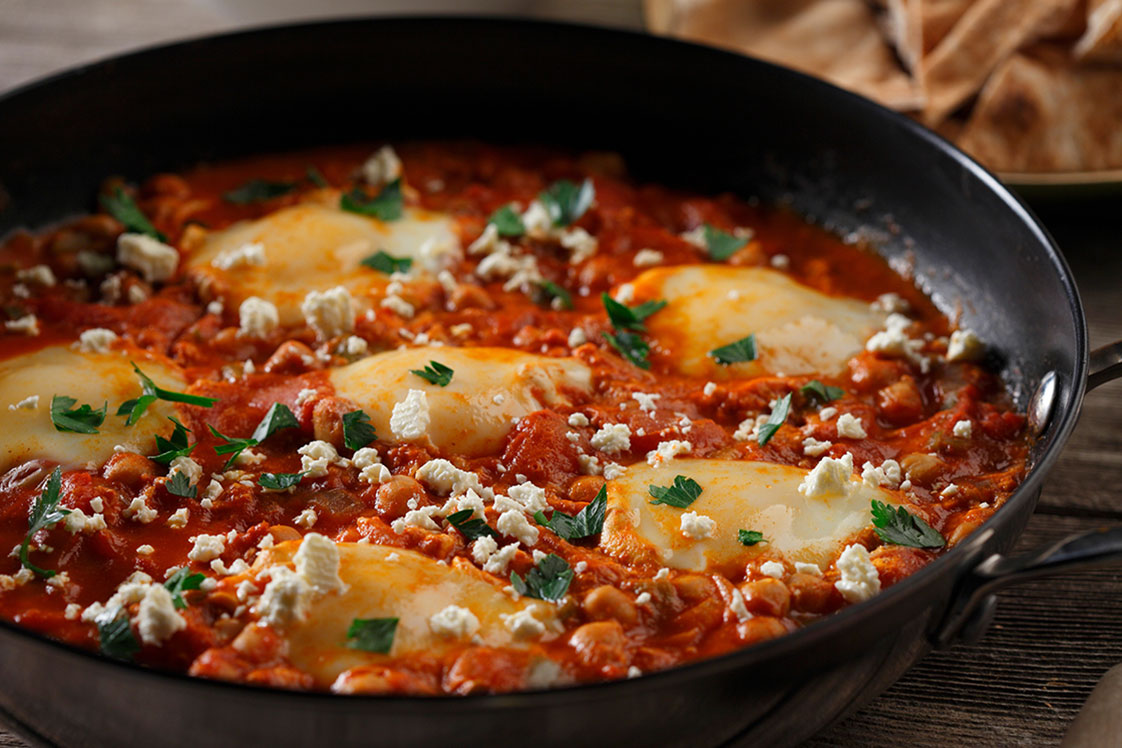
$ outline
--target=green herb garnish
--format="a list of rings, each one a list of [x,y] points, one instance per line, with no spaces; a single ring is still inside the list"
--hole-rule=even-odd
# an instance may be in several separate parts
[[[195,498],[197,493],[197,486],[192,485],[189,478],[184,472],[177,470],[166,480],[165,485],[168,492],[176,496],[187,498]]]
[[[299,427],[300,424],[290,409],[282,403],[274,402],[260,423],[256,427],[251,439],[255,442],[254,446],[264,441],[274,433],[280,430]]]
[[[286,181],[272,181],[261,179],[251,179],[241,186],[224,194],[223,199],[232,204],[243,205],[268,201],[287,194],[296,189],[298,183]]]
[[[725,232],[707,223],[704,226],[704,236],[707,250],[710,258],[719,262],[727,259],[747,244],[747,240],[739,238],[732,234]]]
[[[509,203],[494,211],[488,219],[488,223],[496,226],[497,231],[500,236],[509,237],[520,236],[525,233],[525,227],[521,217],[513,208]]]
[[[301,481],[305,474],[304,472],[290,473],[270,473],[266,472],[261,474],[258,479],[258,485],[266,489],[278,491],[286,490],[295,486]]]
[[[402,258],[396,258],[381,249],[374,254],[367,257],[360,262],[365,266],[388,275],[398,272],[404,273],[409,271],[412,265],[413,259],[408,257]]]
[[[627,360],[641,369],[649,370],[651,365],[648,359],[650,346],[639,334],[625,331],[616,333],[602,333],[605,339]]]
[[[183,609],[188,606],[182,596],[182,592],[199,589],[205,577],[200,573],[191,573],[188,567],[180,567],[169,576],[164,583],[165,588],[172,594],[174,608]]]
[[[607,493],[606,486],[602,486],[595,498],[575,515],[571,516],[555,510],[551,518],[547,519],[543,512],[539,511],[534,514],[535,520],[540,524],[552,530],[560,537],[566,540],[574,540],[588,537],[598,534],[602,531],[606,510]]]
[[[757,441],[760,446],[766,445],[786,420],[789,412],[791,400],[791,394],[789,393],[779,399],[768,418],[766,423],[759,428]]]
[[[845,394],[843,389],[837,387],[826,385],[817,380],[812,380],[800,388],[800,392],[809,399],[813,399],[822,403],[826,403],[837,399],[841,397]]]
[[[46,485],[40,495],[33,504],[29,518],[29,529],[20,546],[19,557],[22,565],[41,577],[48,578],[55,576],[56,572],[39,567],[31,563],[28,557],[30,544],[35,534],[40,530],[51,527],[63,519],[69,514],[71,510],[58,508],[60,497],[61,475],[61,467],[56,467],[51,474]]]
[[[100,642],[101,652],[107,656],[119,660],[130,661],[140,649],[140,645],[131,629],[129,616],[119,613],[117,617],[109,621],[97,623]]]
[[[218,431],[215,427],[208,425],[210,432],[217,438],[221,439],[226,443],[216,446],[214,449],[216,455],[231,455],[223,466],[223,470],[229,469],[244,450],[252,447],[258,444],[257,440],[250,438],[235,438],[225,435]]]
[[[343,414],[342,419],[344,444],[348,449],[357,450],[367,446],[377,438],[376,430],[370,423],[369,417],[362,409]]]
[[[568,563],[562,558],[554,554],[549,554],[528,572],[525,579],[512,570],[510,580],[515,590],[522,596],[554,602],[564,597],[573,578],[574,574]]]
[[[354,618],[347,632],[348,640],[347,644],[349,648],[384,654],[388,654],[392,647],[399,618],[364,619]]]
[[[435,384],[442,387],[447,386],[451,381],[455,371],[449,367],[434,360],[430,360],[429,364],[422,369],[411,369],[410,373],[417,375],[431,384]]]
[[[449,515],[445,518],[452,526],[462,533],[467,541],[471,542],[481,537],[488,536],[498,538],[498,534],[482,519],[472,517],[474,510],[470,509],[461,510]]]
[[[341,196],[340,207],[345,211],[374,217],[383,221],[393,221],[402,217],[404,210],[404,201],[402,190],[401,179],[397,178],[385,186],[377,196],[370,199],[362,188],[356,187]]]
[[[595,196],[594,186],[590,179],[585,179],[579,186],[568,180],[564,179],[557,181],[539,195],[539,200],[544,206],[549,214],[554,226],[561,227],[568,226],[580,218],[592,204]]]
[[[152,379],[143,373],[134,362],[130,362],[141,381],[142,391],[141,397],[127,401],[120,406],[116,412],[117,416],[129,414],[126,424],[130,426],[136,423],[151,404],[158,400],[176,402],[210,408],[217,402],[217,398],[211,398],[166,390],[155,385]]]
[[[50,407],[50,416],[55,429],[61,432],[70,432],[88,434],[99,434],[98,427],[104,422],[107,412],[107,402],[102,408],[95,410],[88,404],[83,404],[76,408],[72,407],[78,402],[73,398],[62,395],[54,395]]]
[[[571,311],[574,307],[572,297],[569,291],[557,284],[551,281],[540,281],[536,286],[534,296],[534,301],[540,305],[552,307],[555,300],[558,301],[560,308]]]
[[[176,425],[170,439],[165,439],[159,435],[154,436],[158,453],[148,458],[161,464],[169,464],[176,458],[189,456],[198,444],[189,445],[187,434],[191,432],[173,416],[168,418]]]
[[[708,355],[721,365],[727,365],[739,362],[746,362],[755,360],[757,356],[755,334],[751,334],[746,337],[724,346],[711,350]]]
[[[654,505],[663,504],[679,508],[687,508],[699,497],[703,490],[701,486],[694,480],[681,475],[677,475],[670,486],[665,487],[652,485],[648,488],[649,494],[656,499],[648,503]]]
[[[165,235],[158,231],[137,205],[134,200],[121,186],[117,186],[112,193],[99,195],[100,204],[105,211],[124,226],[126,232],[145,234],[162,241],[166,240]]]
[[[634,307],[629,307],[615,300],[608,293],[602,293],[601,297],[610,321],[614,328],[621,331],[626,330],[640,332],[646,329],[644,322],[649,317],[666,306],[668,302],[664,300],[648,301]]]
[[[947,545],[944,537],[922,519],[913,515],[901,506],[895,509],[883,502],[874,499],[871,503],[872,519],[876,533],[881,540],[888,544],[918,548],[939,548]]]
[[[745,546],[753,546],[761,542],[765,542],[763,534],[759,531],[739,529],[738,532],[738,541]]]

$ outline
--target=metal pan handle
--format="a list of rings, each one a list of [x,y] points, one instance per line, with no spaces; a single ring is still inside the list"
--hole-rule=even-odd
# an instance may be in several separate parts
[[[995,593],[1005,587],[1042,577],[1075,570],[1122,564],[1122,527],[1104,527],[1094,531],[1069,537],[1041,550],[1021,556],[1011,557],[995,554],[980,561],[960,583],[950,610],[931,636],[935,646],[945,646],[957,640],[974,641],[983,635],[991,622],[996,608]],[[1092,389],[1111,380],[1122,378],[1122,340],[1097,349],[1090,354],[1087,387]]]

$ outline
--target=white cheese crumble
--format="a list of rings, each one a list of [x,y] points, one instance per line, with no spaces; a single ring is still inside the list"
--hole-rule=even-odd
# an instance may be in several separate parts
[[[79,508],[74,508],[64,517],[64,526],[67,531],[73,534],[80,533],[89,533],[101,530],[108,529],[103,515],[99,513],[94,513],[88,516]]]
[[[872,564],[867,549],[857,543],[846,547],[837,560],[836,567],[841,576],[834,586],[847,602],[854,603],[861,602],[869,599],[879,592],[881,585],[876,567]]]
[[[602,474],[605,479],[610,481],[622,477],[626,470],[626,468],[616,463],[610,462],[604,465]]]
[[[363,447],[355,452],[351,459],[351,463],[359,472],[359,480],[371,484],[380,484],[389,480],[392,476],[389,470],[381,461],[377,449],[370,447]]]
[[[189,518],[189,510],[185,507],[181,507],[168,517],[166,524],[173,529],[181,529],[187,526]]]
[[[266,262],[265,247],[260,243],[247,243],[235,248],[223,250],[211,261],[211,265],[221,270],[227,271],[247,267],[264,266]]]
[[[40,396],[38,395],[31,395],[14,404],[10,404],[7,408],[11,411],[14,411],[22,409],[27,410],[36,410],[39,404]]]
[[[589,342],[586,334],[582,328],[573,328],[570,332],[567,341],[568,347],[574,348]]]
[[[305,388],[299,391],[294,401],[294,408],[299,408],[316,398],[318,393],[315,389]]]
[[[206,534],[201,534],[191,538],[194,545],[188,555],[188,560],[206,563],[220,556],[225,550],[226,535],[218,534],[214,535]]]
[[[859,439],[863,439],[867,438],[867,433],[861,420],[849,413],[844,413],[838,417],[836,424],[837,433],[839,438]]]
[[[729,610],[742,622],[750,619],[754,617],[751,612],[747,610],[743,594],[740,589],[734,587],[730,597]]]
[[[955,423],[953,427],[953,436],[961,438],[968,439],[972,437],[972,432],[973,428],[972,421],[968,420],[960,420]]]
[[[661,394],[655,393],[634,392],[631,396],[639,405],[639,409],[644,412],[652,412],[656,409],[656,405],[655,401],[661,397]]]
[[[772,267],[779,269],[788,269],[790,266],[790,258],[784,254],[776,254],[770,258],[769,262]]]
[[[706,236],[706,226],[702,224],[688,231],[683,232],[679,235],[681,239],[703,250],[707,250],[708,246]]]
[[[759,568],[760,573],[771,578],[780,579],[785,575],[786,571],[785,567],[781,562],[773,561],[765,561]]]
[[[822,421],[827,421],[831,419],[836,415],[838,411],[836,407],[830,406],[821,409],[818,414],[819,419]]]
[[[794,565],[796,573],[818,576],[822,576],[822,570],[817,564],[802,562],[795,562]]]
[[[29,314],[14,320],[9,320],[4,323],[6,330],[17,333],[26,335],[30,337],[38,336],[40,332],[38,320],[34,314]]]
[[[546,239],[553,233],[553,221],[547,208],[539,200],[533,200],[521,216],[527,235],[535,239]]]
[[[630,440],[631,432],[629,427],[625,424],[604,424],[591,438],[591,446],[607,454],[614,454],[631,449]]]
[[[876,333],[868,339],[865,346],[866,350],[889,357],[906,359],[919,367],[922,372],[929,370],[930,361],[920,353],[925,345],[923,341],[909,338],[905,331],[912,324],[912,320],[898,313],[893,313],[888,316],[885,323],[885,330]]]
[[[314,478],[326,476],[328,472],[328,466],[340,462],[340,458],[334,446],[328,442],[320,440],[314,440],[296,450],[301,457],[301,471],[305,473],[307,478]]]
[[[380,306],[393,312],[405,319],[411,319],[415,313],[415,307],[400,296],[395,294],[389,294],[380,301]]]
[[[798,487],[797,491],[810,499],[827,498],[847,495],[853,470],[853,456],[847,453],[841,458],[824,457],[805,477]]]
[[[534,616],[530,609],[524,609],[512,614],[500,614],[501,619],[514,638],[520,640],[539,638],[545,631],[545,625]]]
[[[307,529],[313,527],[319,518],[313,507],[307,507],[293,520],[294,524]]]
[[[348,290],[340,285],[325,291],[312,291],[307,294],[301,304],[301,311],[309,327],[315,331],[318,338],[325,340],[330,338],[349,333],[353,330],[355,314],[353,300]]]
[[[186,627],[186,623],[176,610],[171,593],[162,585],[152,583],[146,587],[143,597],[140,602],[137,616],[138,630],[143,642],[149,644],[161,644],[178,631]]]
[[[941,496],[946,497],[951,497],[958,494],[960,492],[960,488],[956,484],[952,483],[946,486],[940,493]]]
[[[662,263],[664,259],[663,253],[657,250],[646,248],[638,251],[633,258],[633,263],[635,267],[648,267],[658,265]]]
[[[369,352],[369,344],[365,339],[352,335],[346,338],[340,347],[340,351],[345,355],[349,357],[359,357],[366,356]]]
[[[158,515],[158,511],[148,506],[145,500],[142,496],[136,496],[122,514],[127,518],[133,518],[137,521],[143,524],[147,524],[155,520]]]
[[[493,493],[490,489],[483,487],[477,474],[469,471],[462,470],[446,459],[435,459],[427,462],[418,469],[415,475],[416,479],[437,493],[444,495],[458,495],[471,490],[484,497],[493,497]]]
[[[712,396],[716,392],[717,388],[716,383],[712,382],[707,382],[703,389],[703,394],[706,396]]]
[[[869,306],[875,311],[881,311],[889,313],[903,314],[910,310],[910,304],[901,296],[893,292],[882,294]]]
[[[888,459],[883,462],[881,466],[877,467],[870,462],[865,462],[862,467],[862,482],[871,487],[888,486],[892,488],[898,487],[903,477],[902,468],[896,460]]]
[[[305,535],[293,559],[296,571],[317,593],[324,594],[334,591],[342,591],[347,587],[339,575],[340,558],[337,546],[333,541],[321,534],[312,532]]]
[[[634,286],[630,283],[624,283],[618,287],[613,297],[617,301],[622,304],[629,304],[634,301]]]
[[[270,302],[255,296],[251,296],[243,301],[239,307],[239,337],[260,338],[266,337],[279,326],[279,314],[275,305]]]
[[[361,174],[364,181],[373,186],[380,186],[390,182],[402,175],[402,162],[394,150],[390,145],[385,145],[369,157],[363,164],[361,168]]]
[[[136,233],[123,233],[117,239],[117,262],[139,272],[147,282],[161,282],[170,278],[175,272],[179,263],[179,254],[176,249],[150,236]]]
[[[142,544],[135,549],[136,554],[142,556],[147,556],[152,555],[155,551],[154,545],[146,544]]]
[[[716,524],[714,520],[707,516],[692,511],[682,513],[680,520],[680,530],[684,536],[697,540],[705,539],[711,537],[715,529]]]
[[[432,517],[441,514],[441,508],[436,506],[426,506],[407,511],[403,517],[393,520],[391,527],[395,533],[402,534],[407,527],[414,527],[430,531],[439,531],[439,526],[433,521]]]
[[[254,608],[263,621],[272,626],[283,626],[304,617],[313,592],[310,584],[299,574],[285,566],[273,566],[261,573],[270,578]]]
[[[949,341],[946,356],[947,361],[975,361],[981,358],[985,352],[985,342],[970,329],[952,331]]]
[[[422,390],[410,389],[405,399],[394,405],[389,424],[391,432],[400,439],[406,441],[416,440],[425,435],[430,422],[430,413],[426,393]]]
[[[19,281],[35,284],[47,287],[51,287],[57,285],[57,280],[51,268],[46,265],[40,264],[31,267],[18,270],[16,276]]]
[[[570,264],[577,265],[592,257],[598,251],[598,240],[581,227],[572,227],[561,233],[560,240],[561,247],[571,250]]]
[[[538,528],[531,524],[520,510],[510,509],[501,514],[496,523],[496,527],[499,532],[506,536],[515,538],[524,545],[528,547],[533,546],[538,540],[540,534]]]
[[[587,427],[590,422],[585,414],[578,412],[573,412],[568,418],[568,425],[574,428]]]
[[[546,499],[545,490],[530,482],[526,482],[519,485],[510,487],[507,491],[507,496],[523,507],[524,511],[532,514],[536,512],[548,510],[549,505]]]
[[[79,351],[83,353],[95,353],[104,354],[109,353],[112,343],[118,340],[118,335],[111,330],[103,328],[92,328],[84,331],[80,334],[77,346]]]
[[[822,455],[832,447],[832,442],[828,441],[820,441],[812,437],[808,437],[802,441],[804,455],[816,457]]]
[[[682,440],[667,440],[659,443],[656,449],[648,452],[646,457],[648,464],[655,467],[682,454],[687,454],[692,451],[692,443]]]
[[[469,609],[454,605],[449,605],[429,618],[429,627],[434,634],[443,638],[460,640],[471,638],[480,628],[479,620]]]
[[[202,477],[203,471],[202,467],[190,457],[184,456],[174,458],[171,462],[168,477],[171,478],[175,473],[180,473],[184,474],[192,485],[198,484]]]

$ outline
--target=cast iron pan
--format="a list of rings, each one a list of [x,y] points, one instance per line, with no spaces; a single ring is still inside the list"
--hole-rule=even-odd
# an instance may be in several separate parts
[[[36,227],[90,209],[99,183],[109,173],[136,179],[203,160],[327,143],[468,136],[496,142],[526,142],[620,151],[638,179],[788,203],[804,215],[841,233],[864,232],[893,263],[909,266],[925,289],[995,347],[995,361],[1039,432],[1032,471],[1016,495],[980,530],[936,562],[871,600],[788,636],[722,657],[632,680],[542,692],[460,698],[352,697],[273,691],[153,672],[80,652],[6,624],[0,625],[0,709],[40,741],[68,745],[333,745],[369,743],[423,745],[759,745],[797,743],[886,688],[931,647],[984,631],[995,587],[1043,573],[1122,558],[1122,529],[1087,535],[1024,560],[1003,558],[1031,514],[1043,479],[1075,423],[1085,387],[1122,373],[1122,345],[1095,353],[1089,369],[1085,324],[1075,285],[1057,248],[1023,205],[978,165],[926,130],[872,103],[797,73],[720,51],[637,34],[549,23],[430,18],[333,22],[265,29],[180,43],[113,59],[24,88],[0,100],[0,235],[18,226]]]

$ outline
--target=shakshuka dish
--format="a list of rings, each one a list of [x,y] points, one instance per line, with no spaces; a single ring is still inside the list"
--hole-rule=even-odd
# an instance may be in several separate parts
[[[3,240],[0,282],[5,318],[0,346],[0,545],[0,616],[32,631],[121,660],[210,679],[334,693],[455,694],[513,691],[634,677],[767,641],[880,594],[954,546],[999,508],[1024,476],[1030,435],[999,378],[986,368],[986,342],[954,322],[858,238],[838,238],[788,212],[730,195],[706,196],[631,181],[619,156],[461,143],[402,143],[268,156],[152,176],[138,185],[110,177],[91,200],[97,212]]]

